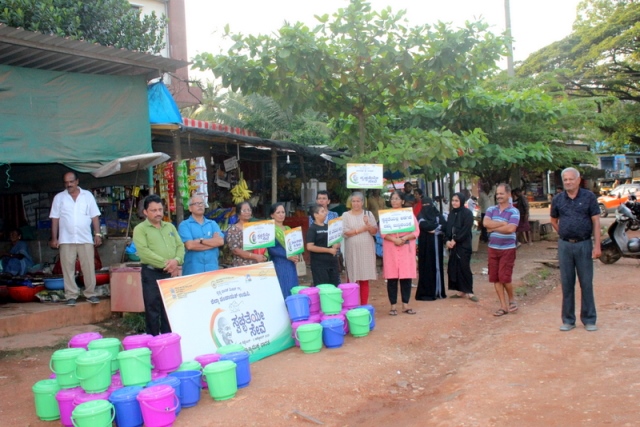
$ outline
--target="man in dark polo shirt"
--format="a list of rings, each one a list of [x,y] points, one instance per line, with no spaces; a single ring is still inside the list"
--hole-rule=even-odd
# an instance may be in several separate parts
[[[142,264],[141,279],[145,309],[146,333],[153,335],[171,332],[168,318],[163,303],[157,280],[173,277],[179,275],[179,266],[183,264],[185,253],[184,245],[175,227],[170,223],[162,221],[163,217],[163,208],[162,201],[158,195],[149,195],[144,200],[144,214],[148,218],[134,228],[133,240]]]
[[[600,230],[599,209],[595,195],[590,191],[580,188],[580,172],[573,168],[567,168],[562,171],[563,186],[565,191],[555,195],[551,205],[551,225],[559,233],[558,252],[563,295],[562,310],[562,322],[561,331],[569,331],[575,328],[575,288],[576,272],[580,283],[582,298],[580,318],[587,331],[597,331],[596,321],[597,319],[593,288],[593,259],[599,258],[601,254],[601,241]],[[594,241],[590,240],[593,234]]]

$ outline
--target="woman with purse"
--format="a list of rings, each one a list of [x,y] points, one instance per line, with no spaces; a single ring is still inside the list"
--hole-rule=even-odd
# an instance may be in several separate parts
[[[354,192],[351,196],[351,209],[342,215],[343,222],[344,250],[348,281],[359,283],[360,291],[360,301],[362,305],[368,304],[369,290],[369,280],[376,280],[376,257],[374,236],[378,230],[375,219],[371,212],[363,209],[364,205],[364,195],[360,192]]]
[[[283,224],[286,216],[285,208],[283,203],[276,203],[270,206],[270,217],[274,220],[275,224],[276,242],[274,247],[267,248],[269,259],[273,262],[274,266],[283,296],[285,298],[291,295],[291,288],[298,285],[298,279],[296,267],[299,258],[298,255],[290,257],[286,257],[285,231],[291,228]]]

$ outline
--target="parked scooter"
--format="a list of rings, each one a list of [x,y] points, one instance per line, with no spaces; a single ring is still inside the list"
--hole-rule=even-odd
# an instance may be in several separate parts
[[[599,259],[605,264],[613,264],[622,257],[636,258],[640,260],[640,237],[629,238],[627,235],[627,230],[638,230],[640,227],[640,203],[636,201],[635,196],[631,196],[630,200],[619,206],[616,212],[616,221],[609,227],[608,232],[609,237],[604,240],[601,244],[601,255]]]

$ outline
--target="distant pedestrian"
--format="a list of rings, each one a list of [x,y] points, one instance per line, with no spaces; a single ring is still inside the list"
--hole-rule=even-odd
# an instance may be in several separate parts
[[[512,274],[516,256],[516,230],[521,217],[519,211],[510,204],[511,190],[509,184],[499,184],[496,190],[497,205],[490,207],[487,211],[483,222],[489,233],[488,258],[489,281],[493,283],[501,306],[493,315],[500,316],[519,310],[513,293]]]
[[[520,188],[518,188],[513,190],[514,202],[514,207],[516,207],[520,214],[520,221],[517,228],[516,233],[518,244],[516,245],[520,247],[520,243],[527,244],[531,244],[532,243],[529,220],[529,213],[530,207],[527,199]]]
[[[593,286],[593,260],[601,256],[600,213],[596,197],[593,193],[580,187],[580,172],[573,168],[567,168],[562,171],[562,178],[565,191],[554,196],[551,207],[551,225],[559,235],[558,252],[563,295],[562,304],[562,322],[561,331],[569,331],[575,328],[575,290],[576,272],[580,283],[581,291],[581,309],[580,318],[587,331],[597,331],[596,322],[597,318]]]

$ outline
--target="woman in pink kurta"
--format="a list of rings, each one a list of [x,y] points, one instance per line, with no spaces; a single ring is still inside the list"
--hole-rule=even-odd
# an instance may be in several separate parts
[[[400,282],[400,288],[402,303],[402,312],[409,314],[417,314],[414,310],[409,307],[409,302],[411,291],[411,280],[416,278],[416,240],[419,235],[419,228],[414,216],[415,231],[409,232],[385,234],[383,246],[383,270],[384,276],[387,281],[387,287],[388,295],[391,306],[390,315],[397,316],[396,302],[397,304],[398,282]],[[404,202],[404,197],[400,191],[396,191],[391,194],[390,200],[392,209],[401,209]]]

